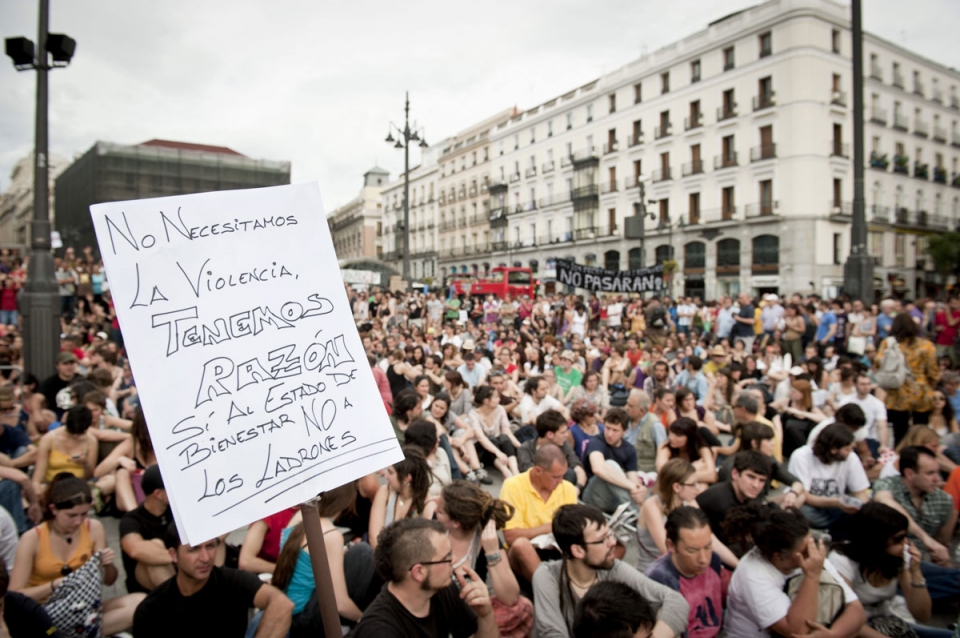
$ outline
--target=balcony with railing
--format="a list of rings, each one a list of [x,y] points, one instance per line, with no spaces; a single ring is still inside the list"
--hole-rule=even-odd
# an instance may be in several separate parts
[[[872,63],[869,78],[879,81],[883,82],[883,72],[881,66]]]
[[[574,163],[586,162],[591,161],[595,161],[599,159],[596,150],[596,146],[589,146],[574,152],[571,158]]]
[[[638,135],[632,135],[628,136],[627,141],[628,147],[634,147],[640,145],[644,143],[644,136],[641,130]]]
[[[922,81],[918,79],[914,79],[914,84],[913,93],[921,97],[925,97],[925,89],[924,85]]]
[[[575,188],[571,191],[571,200],[578,200],[588,198],[596,198],[599,194],[599,186],[595,184],[588,185]]]
[[[715,156],[714,166],[715,170],[730,168],[738,166],[738,157],[736,152],[729,153]]]
[[[932,139],[937,142],[942,143],[946,143],[947,139],[947,132],[946,128],[938,125],[934,125]]]
[[[937,87],[933,89],[932,94],[930,100],[938,104],[943,104],[943,93],[941,88]]]
[[[728,205],[720,208],[721,221],[730,221],[735,219],[737,212],[738,207],[734,205]]]
[[[904,79],[902,74],[899,70],[895,70],[893,74],[892,85],[897,88],[904,89]]]
[[[934,167],[933,172],[933,181],[942,184],[946,184],[947,178],[947,171],[942,167]]]
[[[884,206],[874,204],[876,205],[871,206],[869,211],[870,215],[870,221],[878,223],[890,223],[890,213],[891,211],[889,206]]]
[[[699,128],[703,126],[703,121],[702,114],[698,112],[691,116],[689,116],[684,120],[685,130],[688,131]]]
[[[446,194],[444,193],[440,193],[437,200],[440,205],[445,205],[446,203]]]
[[[458,199],[462,200],[466,198],[467,194],[467,192],[466,187],[461,187],[458,191]]]
[[[831,104],[835,106],[843,107],[847,107],[847,93],[843,91],[835,90],[831,92]]]
[[[615,193],[619,192],[618,185],[618,181],[609,181],[601,183],[601,194],[606,194]]]
[[[638,188],[640,183],[639,180],[639,176],[632,177],[628,177],[624,178],[623,182],[623,186],[624,190],[630,190],[628,189]]]
[[[907,116],[903,114],[895,112],[894,114],[892,128],[906,133],[909,129],[909,124]]]
[[[914,122],[914,130],[913,132],[915,136],[925,138],[929,137],[929,127],[928,123],[916,118]]]
[[[466,217],[464,216],[465,217],[460,217],[458,220],[458,227],[461,228],[466,228],[468,225],[468,221]]]
[[[471,227],[480,225],[489,222],[489,216],[476,215],[472,215],[469,220],[469,224]]]
[[[960,173],[954,173],[952,178],[951,181],[951,186],[956,188],[960,188]]]
[[[468,193],[469,196],[472,197],[476,196],[478,193],[477,187],[474,185],[469,188]]]
[[[903,174],[905,175],[909,174],[909,157],[902,155],[894,155],[894,159],[893,172]]]
[[[778,208],[778,201],[774,200],[774,201],[763,202],[748,204],[745,208],[745,218],[747,219],[771,216],[775,215]]]
[[[929,179],[929,163],[922,163],[915,161],[914,164],[914,172],[913,176],[916,178],[925,180]]]
[[[671,123],[667,122],[666,124],[657,126],[655,128],[655,139],[662,139],[672,134],[672,127]]]
[[[772,107],[776,105],[775,96],[775,91],[770,91],[770,92],[761,94],[753,98],[753,111],[757,111]]]
[[[888,120],[887,117],[887,111],[881,107],[873,106],[870,113],[870,122],[879,125],[886,126]]]
[[[532,167],[527,168],[525,172],[525,178],[529,178],[534,177],[537,175],[537,170],[535,166],[530,166]]]
[[[672,179],[672,174],[671,167],[663,167],[654,171],[653,171],[651,179],[655,183],[666,181]]]
[[[718,107],[717,112],[717,118],[718,122],[728,120],[737,117],[737,103]]]
[[[619,149],[619,145],[618,140],[613,140],[604,144],[603,153],[605,155],[617,152]]]
[[[682,164],[682,176],[684,177],[694,175],[703,174],[704,171],[703,160],[696,160]]]
[[[545,174],[551,172],[555,170],[555,161],[551,160],[546,162],[542,165],[542,172]]]
[[[954,129],[951,133],[951,145],[955,147],[960,147],[960,131]]]
[[[956,110],[960,110],[960,98],[955,95],[951,95],[950,100],[950,108]]]
[[[828,203],[829,216],[833,216],[848,217],[852,216],[853,208],[853,203],[850,201],[846,201],[830,200]]]
[[[870,167],[879,170],[886,171],[889,165],[887,154],[883,154],[873,151],[870,155]]]
[[[520,179],[520,173],[518,172],[514,172],[509,175],[509,182],[512,183],[518,182]]]
[[[751,148],[751,162],[755,162],[772,159],[776,158],[776,144],[772,143]]]
[[[849,159],[850,155],[850,143],[844,143],[839,140],[833,140],[830,144],[830,156]]]

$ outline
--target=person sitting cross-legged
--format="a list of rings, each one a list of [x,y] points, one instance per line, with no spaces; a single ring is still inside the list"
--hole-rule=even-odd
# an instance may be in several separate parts
[[[174,575],[174,562],[164,544],[164,539],[171,520],[169,501],[158,465],[153,465],[146,469],[142,476],[141,486],[146,498],[142,504],[132,511],[125,514],[121,520],[119,529],[121,550],[126,577],[126,586],[129,593],[151,591]]]
[[[645,501],[647,489],[637,474],[637,460],[635,448],[622,438],[630,418],[622,408],[612,408],[604,415],[604,429],[603,434],[589,441],[584,456],[589,479],[582,495],[582,501],[596,506],[606,513],[612,513],[623,503],[633,502],[638,506]]]
[[[561,449],[554,444],[550,443],[538,447],[534,455],[533,466],[528,470],[503,482],[500,499],[512,506],[515,513],[505,523],[503,533],[509,547],[508,559],[513,570],[529,583],[542,561],[558,558],[559,554],[553,549],[533,546],[530,541],[552,532],[552,520],[559,507],[577,502],[577,492],[573,485],[564,479],[568,467],[566,458]]]
[[[603,512],[594,506],[577,504],[563,506],[557,511],[552,524],[553,533],[562,554],[562,559],[541,564],[534,575],[533,586],[535,601],[537,634],[542,638],[565,638],[571,636],[577,604],[597,583],[616,582],[627,584],[657,609],[657,618],[652,634],[655,638],[665,638],[682,635],[687,626],[689,606],[680,594],[650,579],[632,567],[614,557],[616,540],[607,525]]]
[[[844,515],[852,515],[869,497],[867,493],[870,484],[858,455],[853,454],[855,443],[854,433],[845,424],[833,423],[822,430],[812,446],[805,445],[797,449],[790,458],[789,472],[802,482],[806,491],[805,500],[801,510],[815,528],[830,528],[840,522]]]

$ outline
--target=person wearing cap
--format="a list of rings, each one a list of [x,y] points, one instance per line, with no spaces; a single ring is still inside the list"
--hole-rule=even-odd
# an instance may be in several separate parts
[[[725,366],[727,361],[727,352],[725,347],[718,343],[709,350],[709,357],[707,361],[703,363],[702,372],[709,377],[715,376],[718,370]]]
[[[141,484],[145,499],[135,510],[126,513],[120,521],[119,530],[122,558],[126,575],[126,586],[129,593],[151,591],[174,575],[174,562],[164,545],[163,539],[171,519],[168,499],[159,467],[153,464],[143,472]]]
[[[60,352],[56,359],[56,373],[41,382],[36,391],[31,397],[31,414],[40,414],[45,408],[54,411],[58,421],[61,419],[66,405],[69,405],[69,400],[58,401],[58,395],[62,392],[68,392],[68,387],[77,375],[77,368],[78,360],[75,354],[71,352]]]
[[[572,389],[581,385],[583,375],[581,371],[573,367],[576,360],[576,355],[570,350],[564,350],[560,355],[560,367],[554,366],[554,371],[558,385],[563,393],[563,400],[565,404],[568,400]]]

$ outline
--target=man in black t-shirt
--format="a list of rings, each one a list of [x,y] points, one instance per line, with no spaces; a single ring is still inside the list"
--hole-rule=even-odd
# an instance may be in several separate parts
[[[755,328],[755,309],[750,296],[746,293],[740,293],[738,298],[739,310],[734,316],[735,323],[732,330],[731,335],[734,342],[738,340],[743,341],[745,346],[745,350],[747,354],[752,354],[753,346],[756,337]]]
[[[170,520],[169,503],[158,465],[153,465],[143,472],[141,484],[146,500],[134,510],[125,514],[121,520],[119,528],[122,558],[126,575],[126,587],[130,593],[151,591],[174,575],[174,562],[164,545],[164,539]]]
[[[156,588],[137,607],[134,617],[133,633],[138,638],[176,638],[243,637],[247,628],[250,609],[254,607],[264,610],[256,634],[256,638],[281,638],[286,636],[290,627],[294,605],[280,590],[264,583],[254,574],[232,569],[215,567],[214,562],[221,540],[217,538],[196,546],[182,545],[175,524],[170,523],[164,543],[177,567],[177,575]]]
[[[479,638],[500,636],[486,585],[467,564],[455,571],[458,585],[450,584],[453,575],[451,543],[441,522],[407,518],[396,522],[385,528],[380,534],[376,551],[376,562],[380,574],[387,582],[379,595],[365,611],[353,634],[354,638],[422,637],[427,638],[464,638],[475,635]],[[489,564],[503,560],[503,556],[499,553],[485,556]]]
[[[71,383],[77,375],[77,357],[71,352],[60,352],[56,359],[56,373],[46,379],[37,387],[37,391],[31,398],[31,414],[40,414],[44,408],[54,411],[59,421],[65,409],[57,405],[57,395]]]
[[[39,637],[62,638],[62,634],[52,621],[42,605],[36,601],[20,593],[8,591],[9,579],[4,563],[0,560],[0,615],[0,636],[12,638],[34,638]]]
[[[761,453],[755,450],[745,450],[735,453],[730,481],[715,484],[696,497],[697,505],[709,516],[711,529],[720,541],[727,544],[729,540],[723,529],[723,522],[728,511],[732,508],[752,502],[759,502],[762,498],[763,490],[771,474],[770,461]]]

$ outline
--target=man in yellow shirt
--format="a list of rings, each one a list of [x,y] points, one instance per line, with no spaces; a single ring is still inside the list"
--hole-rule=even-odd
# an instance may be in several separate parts
[[[508,557],[512,569],[529,582],[544,557],[555,558],[559,556],[555,549],[537,548],[530,541],[542,535],[551,535],[553,515],[563,505],[578,503],[575,486],[563,479],[568,467],[565,455],[559,447],[553,444],[545,444],[538,448],[534,456],[532,468],[503,482],[499,499],[515,507],[515,512],[504,528],[504,537],[509,546]]]

